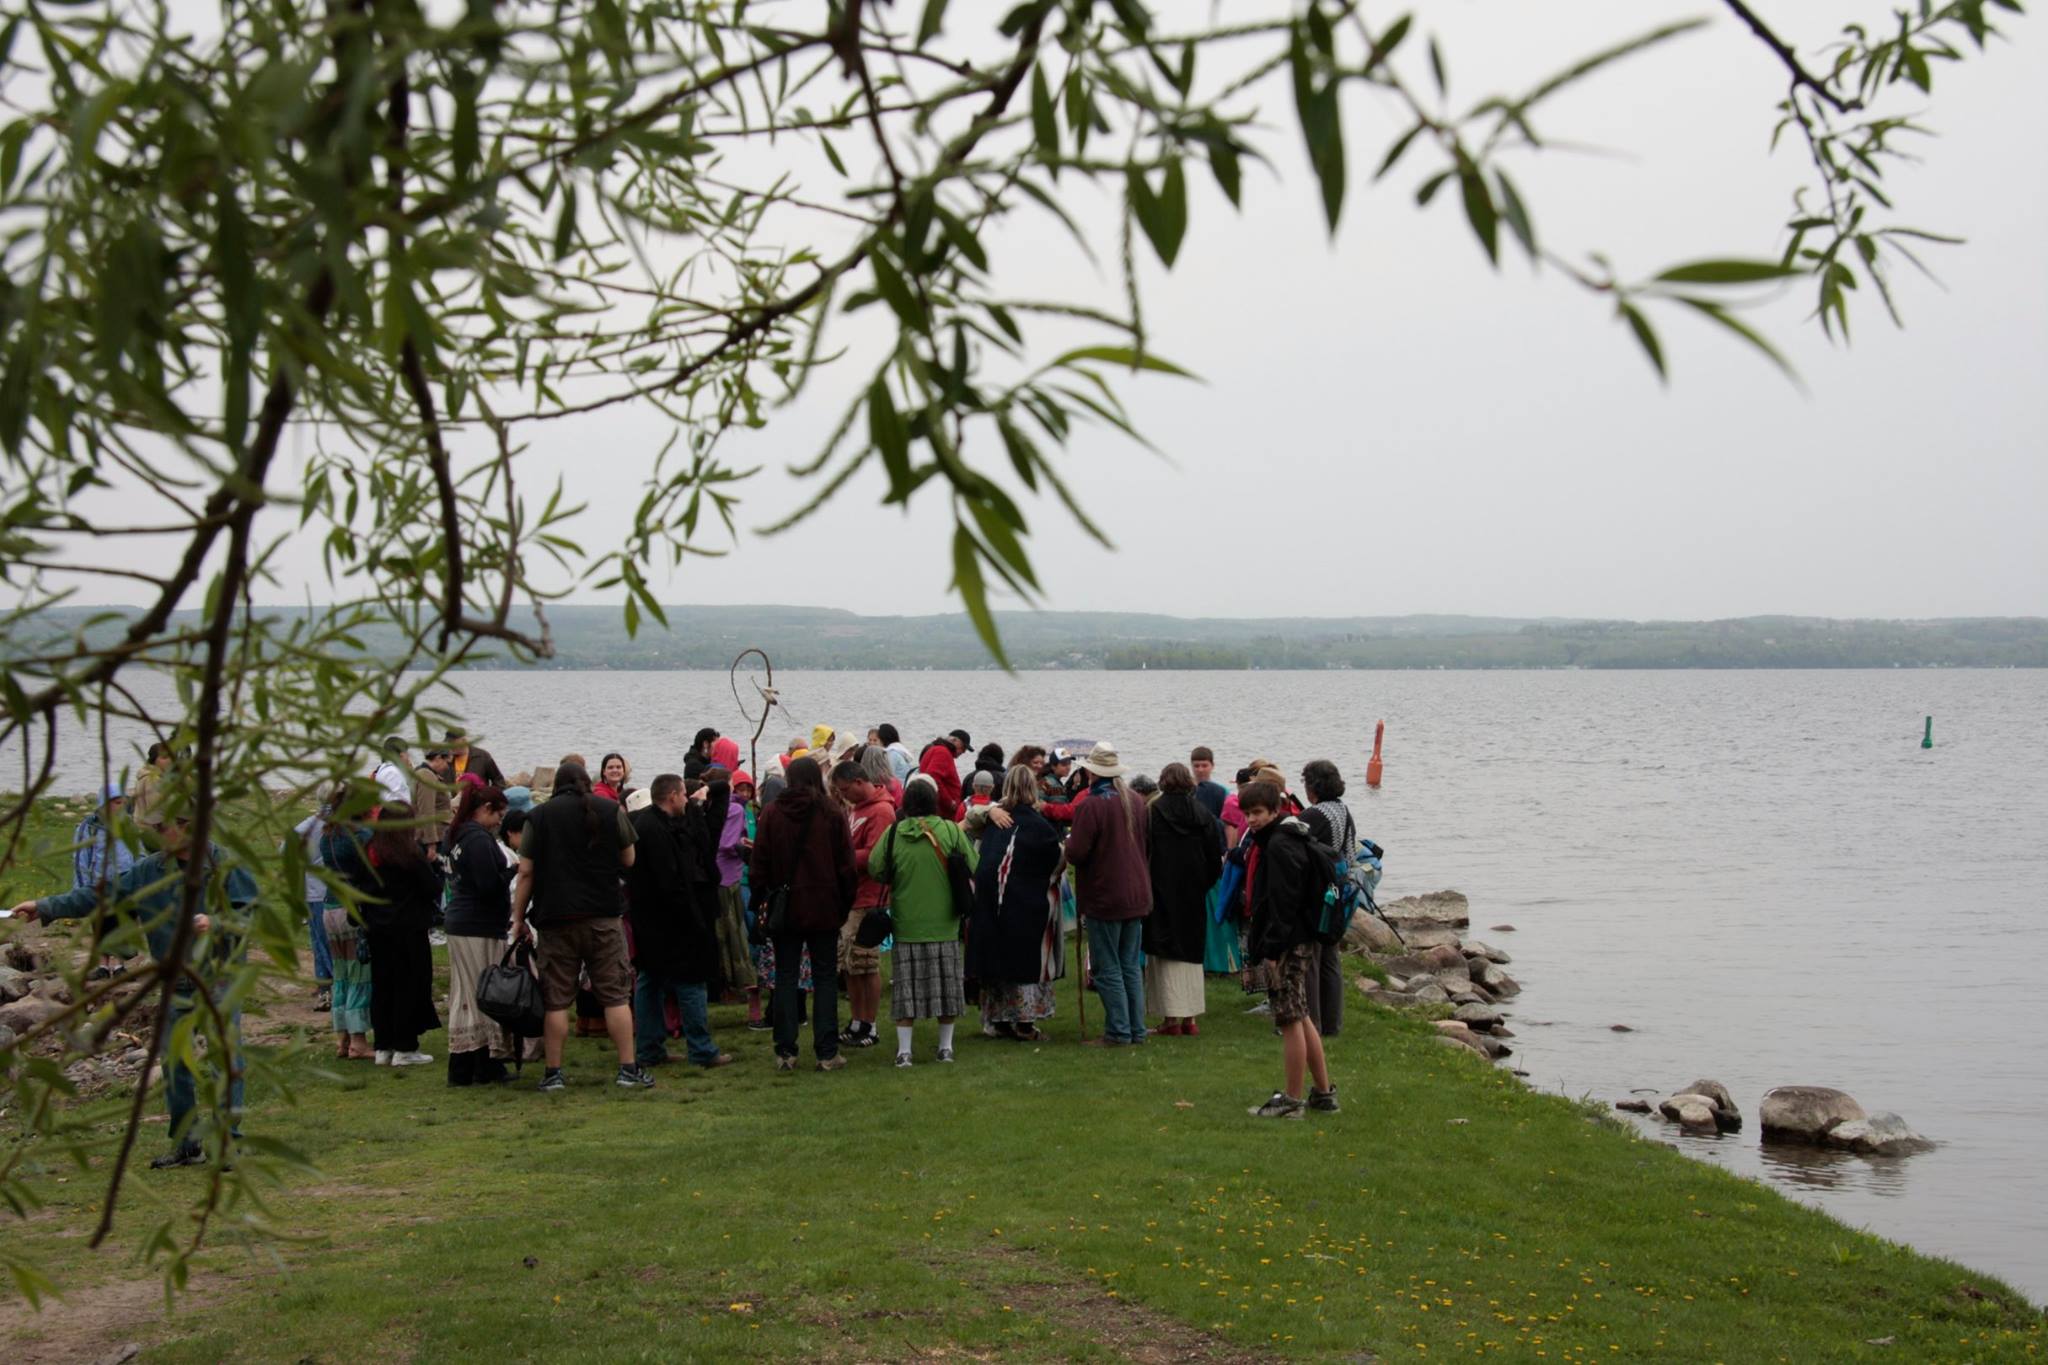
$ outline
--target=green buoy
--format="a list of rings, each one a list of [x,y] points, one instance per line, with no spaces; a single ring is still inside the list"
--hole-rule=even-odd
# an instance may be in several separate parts
[[[1929,749],[1933,748],[1932,733],[1932,715],[1926,717],[1923,737],[1920,748]]]

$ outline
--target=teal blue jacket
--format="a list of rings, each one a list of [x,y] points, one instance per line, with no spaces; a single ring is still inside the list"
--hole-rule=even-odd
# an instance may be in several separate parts
[[[151,956],[161,961],[169,949],[175,931],[183,884],[184,865],[160,850],[140,858],[116,879],[106,894],[106,903],[125,902],[124,911],[142,924]],[[39,922],[87,917],[102,903],[99,888],[83,887],[37,900]],[[224,891],[229,904],[238,909],[252,905],[257,897],[256,883],[247,871],[238,865],[226,864],[217,846],[210,849],[209,868],[216,876],[224,872]]]

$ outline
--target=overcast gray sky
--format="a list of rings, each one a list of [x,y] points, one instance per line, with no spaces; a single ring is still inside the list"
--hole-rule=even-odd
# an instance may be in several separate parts
[[[1282,84],[1266,87],[1279,175],[1248,172],[1246,210],[1235,215],[1203,177],[1186,247],[1170,276],[1146,255],[1152,343],[1205,382],[1151,378],[1125,386],[1135,420],[1173,462],[1169,465],[1106,430],[1081,435],[1063,467],[1120,550],[1101,551],[1050,505],[1027,504],[1049,607],[1236,615],[1440,612],[1693,618],[1780,612],[1850,616],[2038,614],[2048,611],[2048,251],[2048,47],[2034,21],[2001,14],[2016,40],[1938,74],[1930,120],[1941,135],[1922,166],[1895,172],[1902,222],[1971,239],[1930,257],[1944,284],[1898,275],[1907,329],[1895,330],[1863,290],[1852,348],[1822,340],[1804,287],[1752,315],[1790,354],[1807,384],[1801,393],[1752,352],[1686,319],[1660,314],[1674,379],[1665,389],[1601,301],[1505,248],[1499,273],[1488,269],[1450,192],[1422,212],[1412,204],[1422,156],[1376,187],[1369,172],[1404,120],[1360,91],[1346,97],[1353,191],[1338,239],[1326,237]],[[1418,22],[1442,33],[1458,102],[1532,82],[1592,50],[1669,18],[1707,14],[1713,26],[1589,80],[1538,121],[1547,135],[1605,147],[1612,155],[1522,154],[1511,164],[1545,241],[1574,257],[1602,249],[1634,275],[1705,255],[1773,256],[1802,163],[1792,144],[1766,155],[1783,71],[1714,3],[1423,3]],[[732,557],[650,575],[665,601],[831,605],[877,614],[949,610],[948,513],[938,499],[884,511],[879,475],[854,480],[825,517],[775,539],[744,538]],[[585,543],[613,537],[668,426],[658,412],[618,410],[534,429],[525,487],[561,470],[594,505]],[[803,496],[781,466],[810,456],[868,369],[821,381],[764,432],[731,444],[727,458],[769,467],[748,489],[745,525],[770,522]],[[1093,268],[1047,219],[1035,217],[1003,238],[1039,292],[1117,297],[1113,247]],[[1764,9],[1798,39],[1824,38],[1846,17],[1884,18],[1885,4],[1775,2]],[[956,24],[999,5],[955,3]]]

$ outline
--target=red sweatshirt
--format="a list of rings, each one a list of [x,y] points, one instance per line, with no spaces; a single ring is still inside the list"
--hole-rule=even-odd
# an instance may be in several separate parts
[[[895,818],[895,809],[885,792],[876,787],[874,796],[865,804],[853,810],[848,817],[858,883],[854,901],[854,909],[865,909],[886,904],[889,899],[889,886],[872,878],[868,871],[870,854]]]

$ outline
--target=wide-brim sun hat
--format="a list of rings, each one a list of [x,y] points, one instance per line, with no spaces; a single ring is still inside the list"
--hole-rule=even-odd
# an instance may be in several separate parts
[[[1115,746],[1107,741],[1099,741],[1086,757],[1079,760],[1078,767],[1096,777],[1115,778],[1124,776],[1131,770],[1121,763]]]

